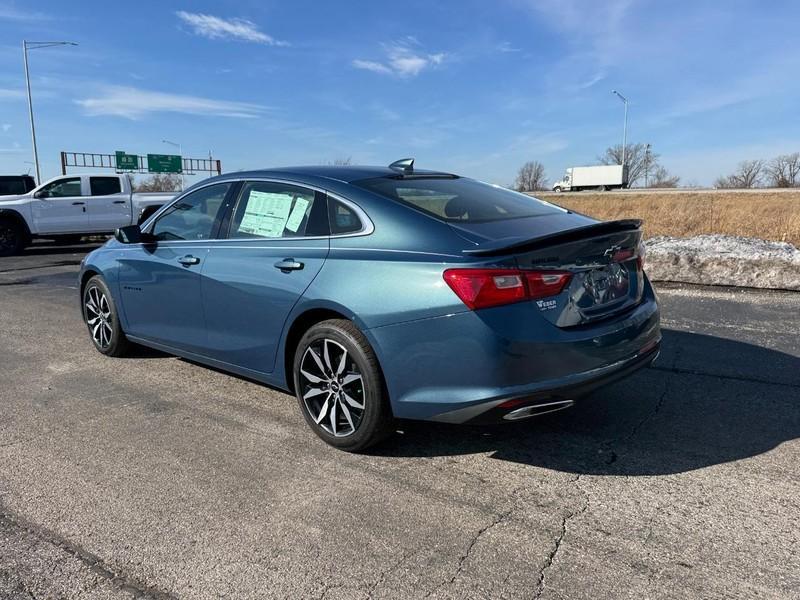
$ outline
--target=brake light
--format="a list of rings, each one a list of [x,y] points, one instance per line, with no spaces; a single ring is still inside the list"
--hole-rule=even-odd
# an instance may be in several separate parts
[[[449,269],[444,272],[443,276],[446,282],[467,307],[473,310],[556,295],[562,291],[571,277],[571,273],[563,271],[525,271],[509,269]]]
[[[637,250],[637,266],[639,271],[643,271],[646,254],[646,247],[643,241],[639,245]]]

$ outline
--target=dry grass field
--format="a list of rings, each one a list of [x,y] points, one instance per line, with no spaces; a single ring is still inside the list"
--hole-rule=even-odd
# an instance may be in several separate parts
[[[635,191],[615,192],[537,193],[536,196],[569,209],[603,220],[627,218],[643,218],[646,236],[668,235],[682,237],[711,233],[738,235],[769,240],[790,242],[800,249],[800,190],[760,190],[756,191],[696,190],[640,192]]]

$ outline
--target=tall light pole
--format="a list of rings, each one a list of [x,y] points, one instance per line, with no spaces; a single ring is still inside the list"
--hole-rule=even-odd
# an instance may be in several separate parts
[[[185,187],[185,181],[183,171],[183,162],[182,147],[181,143],[178,143],[163,139],[162,142],[173,146],[178,148],[179,154],[181,157],[181,192]]]
[[[23,45],[24,65],[28,103],[34,162],[36,175],[36,182],[37,186],[41,182],[41,178],[35,129],[30,80],[28,61],[28,50],[64,45],[77,46],[78,44],[74,42],[64,41],[42,42],[31,42],[23,40]]]
[[[616,95],[624,104],[624,116],[623,135],[622,158],[622,165],[625,166],[626,162],[627,131],[628,100],[616,90],[612,90],[612,93]]]

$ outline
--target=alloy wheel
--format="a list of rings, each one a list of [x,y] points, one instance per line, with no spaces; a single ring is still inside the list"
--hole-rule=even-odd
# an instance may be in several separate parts
[[[109,347],[112,341],[112,334],[113,334],[111,309],[107,298],[104,292],[98,287],[91,286],[86,290],[84,299],[86,314],[86,322],[90,330],[93,340],[100,348],[105,349]]]
[[[365,409],[365,395],[364,382],[361,371],[344,346],[330,338],[322,338],[313,341],[307,348],[300,362],[299,376],[303,401],[309,414],[316,424],[335,437],[345,437],[354,433],[358,428],[363,418]]]
[[[0,223],[0,251],[8,251],[13,249],[16,247],[17,239],[17,235],[12,226],[8,225],[4,223]]]

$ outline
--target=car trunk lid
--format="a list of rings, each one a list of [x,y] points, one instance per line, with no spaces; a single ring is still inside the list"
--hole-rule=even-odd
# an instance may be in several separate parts
[[[569,271],[572,275],[570,281],[559,294],[534,301],[544,317],[559,327],[579,326],[610,317],[633,307],[641,301],[644,283],[641,250],[641,220],[622,220],[598,223],[583,217],[572,221],[572,228],[564,218],[544,232],[545,218],[537,222],[538,235],[525,235],[522,223],[506,223],[505,236],[493,239],[474,227],[458,226],[461,235],[472,242],[474,246],[463,251],[467,255],[489,259],[493,257],[513,257],[521,271]]]

